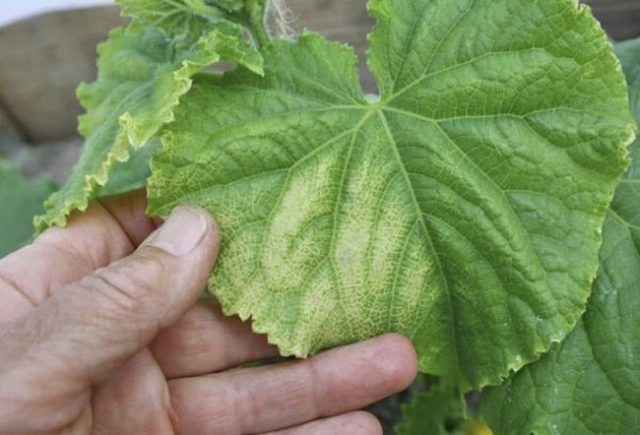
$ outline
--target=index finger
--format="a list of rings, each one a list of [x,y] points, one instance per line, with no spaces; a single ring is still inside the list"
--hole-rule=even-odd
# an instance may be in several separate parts
[[[169,384],[177,433],[260,433],[284,428],[321,418],[356,410],[408,387],[417,375],[417,356],[409,340],[397,334],[387,334],[370,340],[327,351],[307,360],[271,365],[258,368],[232,370],[216,374],[171,380]]]
[[[94,202],[85,213],[77,213],[70,218],[68,226],[64,228],[49,228],[30,245],[0,260],[0,322],[7,321],[17,317],[42,302],[55,290],[76,281],[113,262],[130,254],[156,227],[153,221],[145,216],[146,196],[144,191],[137,191],[130,194],[109,198],[99,202]]]

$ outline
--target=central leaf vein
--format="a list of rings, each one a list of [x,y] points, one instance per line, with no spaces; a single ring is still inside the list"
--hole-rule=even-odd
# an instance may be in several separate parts
[[[334,206],[332,231],[329,250],[330,262],[335,279],[337,284],[335,289],[337,294],[338,305],[344,313],[346,318],[350,319],[349,325],[352,335],[356,329],[353,318],[349,316],[346,310],[346,303],[342,303],[346,299],[342,293],[343,289],[343,284],[339,273],[335,255],[338,223],[338,218],[340,205],[347,178],[349,164],[350,164],[357,136],[361,128],[373,114],[373,111],[368,111],[361,119],[352,131],[352,135],[342,171],[340,181],[338,187],[336,200]]]
[[[434,243],[425,221],[423,213],[413,189],[412,184],[402,158],[399,152],[397,144],[384,113],[382,110],[377,110],[377,114],[381,122],[390,141],[392,149],[397,161],[408,191],[409,191],[416,212],[416,216],[419,221],[425,237],[428,246],[433,256],[441,282],[444,287],[447,298],[451,319],[455,319],[455,316],[450,287],[445,275],[440,259],[435,249]],[[455,365],[459,366],[459,354],[457,350],[458,344],[457,336],[454,322],[449,322],[451,339],[453,345],[456,350],[453,354],[455,360]]]

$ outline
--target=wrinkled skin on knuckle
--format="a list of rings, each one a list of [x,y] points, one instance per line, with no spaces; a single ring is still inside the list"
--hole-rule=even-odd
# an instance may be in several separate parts
[[[138,313],[148,304],[150,299],[158,299],[158,286],[166,285],[169,277],[167,261],[161,257],[153,255],[137,255],[117,262],[109,267],[98,271],[91,279],[93,286],[98,288],[111,299],[114,305],[118,306],[129,317],[132,312]]]
[[[241,433],[240,423],[248,417],[242,413],[237,391],[225,382],[214,383],[208,384],[206,397],[216,397],[215,401],[211,402],[193,399],[198,392],[194,387],[193,382],[169,381],[169,387],[170,399],[172,410],[169,414],[176,432],[185,434],[198,433],[208,433],[214,435]]]
[[[87,394],[78,394],[78,387],[80,380],[80,371],[78,370],[69,375],[69,358],[58,340],[50,339],[55,336],[56,329],[50,322],[44,323],[35,322],[27,317],[5,327],[0,339],[0,373],[0,433],[62,433],[68,423],[79,416],[88,400]],[[30,331],[29,335],[20,334],[26,329]],[[34,329],[42,331],[32,333]]]

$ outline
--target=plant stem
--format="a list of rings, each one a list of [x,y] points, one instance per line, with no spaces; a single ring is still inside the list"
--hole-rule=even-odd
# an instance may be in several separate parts
[[[258,47],[261,48],[268,44],[271,40],[271,37],[268,32],[265,25],[265,18],[266,0],[245,0],[245,6],[247,14],[248,27],[251,32]]]

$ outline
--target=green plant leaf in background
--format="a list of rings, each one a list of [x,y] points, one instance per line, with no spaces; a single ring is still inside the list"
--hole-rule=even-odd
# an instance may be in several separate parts
[[[600,255],[601,266],[587,310],[578,326],[561,345],[555,347],[539,361],[526,367],[514,375],[505,385],[487,390],[483,407],[483,413],[496,434],[533,434],[537,435],[570,434],[637,434],[640,429],[640,140],[632,144],[632,165],[618,188],[603,230],[604,243]],[[640,124],[640,40],[619,44],[616,49],[628,79],[631,101]]]
[[[118,0],[122,7],[122,15],[134,17],[138,24],[163,28],[173,35],[179,35],[186,31],[190,33],[194,29],[210,28],[211,24],[221,20],[227,20],[230,12],[241,10],[244,4],[244,0],[216,0],[212,1],[198,0]]]
[[[455,394],[445,388],[440,388],[437,385],[425,391],[416,391],[408,404],[403,406],[403,418],[396,429],[397,435],[447,435],[451,433],[449,429],[449,423],[456,426],[465,419],[466,407],[463,396],[459,393]]]
[[[57,189],[54,182],[43,177],[30,180],[25,179],[7,160],[0,160],[0,229],[0,258],[27,243],[33,235],[33,217],[43,211],[43,201]]]
[[[162,28],[135,21],[127,27],[113,30],[107,41],[99,46],[98,80],[90,85],[82,84],[78,90],[78,98],[87,112],[79,120],[79,131],[86,139],[84,152],[67,183],[45,203],[46,213],[35,220],[38,231],[52,225],[64,225],[69,214],[75,210],[85,210],[90,200],[102,192],[120,192],[133,185],[143,186],[148,174],[147,155],[138,156],[128,164],[118,167],[118,163],[127,162],[132,152],[143,147],[156,135],[163,125],[173,119],[173,111],[180,99],[191,87],[191,76],[198,71],[220,60],[232,61],[256,73],[262,73],[262,58],[244,38],[243,27],[221,19],[214,22],[194,21],[193,25],[181,27],[178,33],[172,33],[173,27]],[[122,175],[115,177],[116,181],[126,179],[127,185],[108,185],[111,170],[118,170]]]
[[[113,166],[109,172],[109,178],[105,186],[96,185],[92,196],[99,197],[122,194],[143,188],[146,184],[146,180],[150,176],[149,161],[151,157],[160,147],[160,139],[157,137],[152,137],[144,146],[137,150],[130,150],[128,161],[122,162],[118,162]]]
[[[422,371],[444,376],[445,382],[465,388],[498,383],[510,372],[537,358],[574,327],[585,306],[598,266],[601,227],[617,181],[627,166],[626,147],[634,132],[623,76],[605,35],[588,10],[572,0],[372,0],[368,7],[378,23],[370,37],[369,64],[382,92],[379,99],[365,98],[360,88],[353,49],[307,33],[294,42],[275,41],[264,49],[265,79],[239,71],[219,77],[202,77],[182,102],[163,142],[163,147],[153,158],[149,188],[150,212],[164,216],[179,203],[196,203],[209,209],[218,219],[224,235],[220,260],[209,283],[227,313],[253,319],[254,330],[266,332],[284,355],[306,356],[321,349],[395,330],[409,336],[417,347]]]

